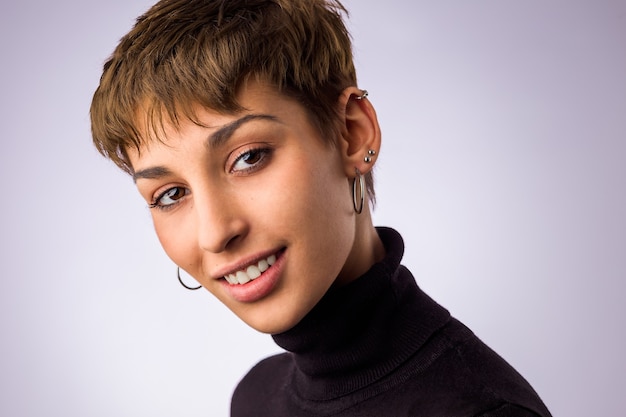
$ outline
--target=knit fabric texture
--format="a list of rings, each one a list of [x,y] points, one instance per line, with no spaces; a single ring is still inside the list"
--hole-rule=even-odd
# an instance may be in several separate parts
[[[326,416],[357,417],[379,416],[443,417],[552,416],[527,381],[506,362],[418,287],[412,274],[400,264],[404,250],[402,238],[394,229],[377,228],[386,250],[385,258],[352,283],[329,291],[309,314],[293,328],[284,333],[273,335],[274,341],[287,352],[262,360],[241,381],[233,394],[231,417],[293,417]]]

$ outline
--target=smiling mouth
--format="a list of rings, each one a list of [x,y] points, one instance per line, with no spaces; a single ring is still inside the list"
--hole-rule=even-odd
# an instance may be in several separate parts
[[[245,284],[259,277],[276,262],[277,254],[272,254],[266,258],[262,259],[256,263],[234,273],[224,276],[224,278],[229,284],[234,285],[240,285]]]

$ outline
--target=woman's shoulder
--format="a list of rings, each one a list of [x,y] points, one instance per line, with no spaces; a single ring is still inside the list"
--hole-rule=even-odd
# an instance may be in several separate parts
[[[252,367],[239,383],[236,389],[244,389],[250,386],[255,386],[261,383],[267,387],[268,380],[273,380],[280,376],[281,374],[288,375],[293,365],[293,362],[290,354],[285,352],[268,357],[262,360]]]
[[[293,362],[289,353],[281,353],[264,359],[251,368],[238,384],[233,394],[231,402],[231,416],[234,417],[270,415],[269,410],[275,410],[276,404],[272,404],[282,398],[280,394],[281,390],[285,385],[293,367]]]
[[[469,329],[459,321],[452,318],[449,323],[433,335],[430,339],[400,373],[406,372],[412,375],[403,383],[410,399],[411,411],[406,415],[443,415],[492,417],[509,416],[540,416],[547,417],[551,415],[540,398],[527,380],[504,359],[485,344]],[[424,358],[432,358],[425,366]]]

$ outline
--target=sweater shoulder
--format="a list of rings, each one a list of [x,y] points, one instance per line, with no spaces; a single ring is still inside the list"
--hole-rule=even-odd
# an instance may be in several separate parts
[[[235,389],[231,401],[231,417],[241,417],[265,415],[270,415],[266,412],[271,409],[280,404],[273,404],[274,400],[278,400],[282,396],[277,394],[284,388],[287,383],[287,379],[293,367],[293,362],[290,353],[281,353],[264,359],[251,368],[249,372],[244,376]]]
[[[505,360],[485,344],[470,330],[456,319],[452,319],[450,323],[437,334],[431,340],[423,349],[420,355],[436,356],[435,360],[428,366],[414,373],[412,378],[407,383],[413,388],[412,392],[417,393],[413,406],[422,411],[428,409],[433,411],[433,415],[468,415],[484,417],[516,416],[550,416],[549,412],[530,384]]]
[[[516,404],[506,403],[494,409],[480,413],[477,417],[541,417],[546,414],[539,414],[525,407]]]

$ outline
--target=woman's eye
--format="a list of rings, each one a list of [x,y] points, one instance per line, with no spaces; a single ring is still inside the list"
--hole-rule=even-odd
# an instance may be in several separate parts
[[[163,192],[163,193],[158,196],[150,206],[152,208],[162,208],[170,206],[177,203],[181,198],[188,194],[187,188],[179,187],[173,187]]]
[[[231,169],[231,172],[247,172],[261,167],[268,157],[270,153],[270,149],[254,149],[245,152],[238,157],[235,161]]]

